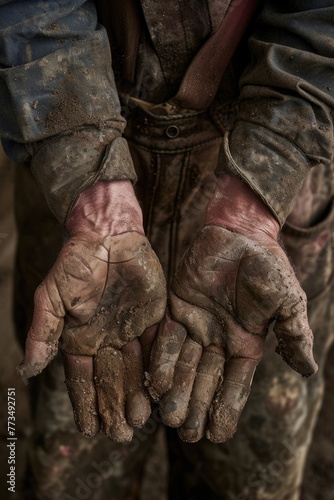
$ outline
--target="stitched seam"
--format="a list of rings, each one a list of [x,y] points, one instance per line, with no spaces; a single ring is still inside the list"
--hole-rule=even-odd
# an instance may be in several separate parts
[[[198,149],[202,146],[217,142],[222,140],[222,136],[221,136],[214,139],[210,139],[210,140],[197,143],[195,146],[189,146],[185,148],[179,149],[173,149],[169,150],[159,149],[154,148],[154,149],[147,147],[136,141],[132,139],[132,142],[139,146],[142,149],[146,151],[158,154],[160,153],[163,154],[167,154],[184,153]]]

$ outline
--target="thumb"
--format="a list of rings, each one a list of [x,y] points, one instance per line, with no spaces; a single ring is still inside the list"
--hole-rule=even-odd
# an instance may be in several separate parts
[[[278,312],[278,317],[274,329],[278,342],[276,350],[288,365],[303,376],[308,377],[317,372],[318,367],[314,359],[313,352],[313,334],[308,322],[307,311],[307,304],[306,295],[299,286],[295,293],[289,293]]]
[[[25,350],[25,355],[24,359],[16,369],[24,379],[29,378],[38,374],[47,366],[57,353],[58,349],[58,341],[63,329],[65,310],[54,279],[49,275],[43,283],[37,288],[34,298],[34,311],[32,323],[27,336]]]

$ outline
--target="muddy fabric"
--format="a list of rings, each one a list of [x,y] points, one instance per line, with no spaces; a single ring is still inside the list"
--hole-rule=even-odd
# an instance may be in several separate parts
[[[327,79],[323,80],[323,72],[333,75],[333,55],[326,54],[324,34],[329,23],[334,30],[333,25],[326,16],[326,10],[333,17],[334,9],[333,2],[304,2],[294,1],[280,3],[273,1],[266,4],[258,20],[256,28],[249,41],[252,60],[240,81],[241,93],[238,119],[230,136],[226,139],[221,158],[221,167],[238,173],[263,199],[269,205],[282,225],[292,209],[294,196],[299,190],[310,167],[323,163],[329,164],[333,157],[332,135],[333,125],[333,89]],[[321,130],[321,137],[317,138],[318,130]],[[312,45],[314,53],[309,52]],[[318,62],[315,53],[320,57]]]
[[[51,0],[40,5],[35,2],[20,2],[16,5],[10,0],[2,3],[0,9],[1,74],[0,79],[2,113],[1,114],[0,135],[7,154],[20,163],[29,161],[51,208],[60,222],[64,222],[69,209],[82,190],[101,179],[136,179],[126,142],[120,137],[126,123],[120,114],[120,105],[111,68],[110,48],[106,32],[97,22],[94,3],[90,1],[55,2]]]
[[[322,162],[328,163],[332,160],[333,100],[333,88],[328,84],[333,74],[333,53],[327,52],[330,41],[326,42],[326,31],[334,29],[329,16],[333,16],[334,5],[332,1],[299,3],[291,2],[278,6],[277,2],[266,1],[249,40],[251,59],[244,57],[249,63],[240,80],[240,107],[237,120],[231,133],[226,136],[219,160],[217,171],[227,170],[240,176],[256,191],[275,214],[281,225],[292,209],[293,200],[310,168]],[[158,63],[152,54],[161,50],[161,37],[157,40],[152,34],[158,31],[155,10],[149,11],[144,7],[145,20],[152,35],[145,38],[146,46],[142,49],[140,63],[134,94],[139,89],[144,100],[158,102],[173,97],[173,90],[168,85],[168,79],[164,72],[164,60],[159,56],[160,72],[157,67]],[[178,22],[179,8],[159,7],[161,16],[168,27],[174,26],[174,39],[180,38]],[[176,67],[174,81],[178,79],[183,66],[181,54],[174,54],[175,46],[167,36],[163,46]],[[310,52],[310,46],[317,48],[317,55]],[[189,44],[193,56],[197,46]],[[186,33],[186,29],[180,44],[182,48]],[[167,88],[167,92],[163,95],[160,88]],[[321,137],[316,138],[320,130]]]
[[[157,253],[166,275],[170,279],[175,271],[177,263],[204,223],[206,206],[215,189],[215,177],[212,165],[216,164],[221,137],[208,112],[196,113],[185,117],[181,115],[173,116],[156,116],[138,107],[129,117],[125,134],[137,171],[138,181],[134,189],[142,204],[145,230],[153,248]]]
[[[124,123],[120,115],[120,106],[111,67],[107,34],[97,22],[94,1],[74,0],[62,4],[49,0],[43,3],[43,8],[32,2],[5,0],[0,7],[0,42],[3,48],[0,73],[1,109],[0,134],[7,152],[14,160],[22,162],[34,158],[34,169],[45,192],[55,214],[61,222],[80,192],[98,179],[101,169],[108,172],[104,179],[135,178],[127,146],[111,164],[111,168],[103,169],[105,144],[96,142],[96,131],[106,130],[110,141],[122,131]],[[241,81],[240,116],[222,152],[217,169],[228,169],[241,175],[271,208],[282,225],[292,208],[293,200],[310,168],[320,162],[329,163],[332,158],[332,130],[333,88],[329,83],[333,78],[333,0],[286,1],[282,5],[274,0],[266,0],[250,45],[252,62]],[[190,7],[181,2],[155,2],[143,0],[139,12],[142,29],[137,68],[128,93],[155,102],[162,102],[174,96],[186,68],[207,36],[216,28],[227,9],[234,6],[222,0],[220,9],[216,2],[192,1]],[[103,13],[111,18],[111,28],[115,35],[115,62],[117,85],[122,84],[122,63],[127,57],[124,32],[126,25],[118,15],[117,2],[110,2],[110,10]],[[36,144],[48,150],[51,137],[54,159],[51,165],[43,160],[48,154],[39,156],[35,151]],[[83,131],[92,137],[80,148],[76,148],[76,133]],[[76,160],[73,165],[71,155],[63,155],[64,133]],[[64,179],[65,184],[57,185],[54,172]],[[87,167],[91,153],[94,158],[92,166]],[[246,56],[241,69],[250,58]]]
[[[79,130],[73,135],[65,135],[54,142],[52,140],[45,143],[34,145],[34,155],[30,165],[31,169],[42,188],[49,207],[56,216],[60,223],[64,223],[67,216],[81,192],[90,186],[100,181],[107,180],[121,180],[128,179],[135,181],[136,177],[131,159],[129,156],[127,144],[118,131],[101,129],[94,131]],[[69,172],[61,167],[69,161],[71,167],[70,184],[69,183]],[[39,165],[47,165],[46,169],[42,169]],[[85,147],[88,143],[90,148]],[[61,198],[62,204],[58,203]]]

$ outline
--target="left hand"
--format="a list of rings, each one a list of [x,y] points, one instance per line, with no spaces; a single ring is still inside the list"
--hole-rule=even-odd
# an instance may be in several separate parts
[[[179,427],[179,435],[184,441],[197,442],[205,433],[211,441],[221,443],[230,438],[235,431],[240,415],[249,395],[254,372],[262,356],[264,342],[270,323],[276,320],[274,328],[278,341],[278,351],[286,362],[295,370],[307,377],[317,370],[312,352],[313,336],[307,320],[306,296],[299,284],[287,257],[277,241],[278,224],[260,199],[237,179],[231,179],[227,190],[225,178],[218,187],[217,197],[208,208],[207,226],[202,229],[182,259],[171,286],[170,297],[170,307],[161,326],[152,351],[150,370],[151,395],[160,401],[160,410],[164,423],[172,427]],[[233,197],[229,202],[223,195],[224,191]]]

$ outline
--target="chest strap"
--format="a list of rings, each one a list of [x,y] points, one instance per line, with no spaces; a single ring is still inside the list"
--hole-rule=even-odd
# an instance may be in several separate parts
[[[207,109],[213,101],[217,93],[221,79],[230,62],[235,51],[253,15],[258,4],[258,0],[234,0],[231,5],[226,15],[215,32],[211,35],[194,57],[187,70],[181,82],[178,92],[169,102],[173,105],[188,109],[201,110]]]
[[[260,0],[232,0],[227,13],[216,30],[201,47],[186,70],[177,93],[168,103],[172,106],[200,111],[209,108],[217,93],[220,82],[245,31]],[[112,41],[113,35],[117,33],[116,39],[121,39],[123,43],[123,52],[122,75],[124,90],[128,85],[128,91],[135,79],[136,64],[141,28],[141,13],[136,0],[122,0],[111,3],[111,0],[96,0],[97,8]]]

